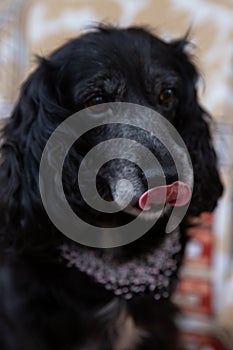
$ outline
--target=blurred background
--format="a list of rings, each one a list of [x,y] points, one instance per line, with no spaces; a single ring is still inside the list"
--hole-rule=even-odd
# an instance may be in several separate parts
[[[35,54],[45,56],[51,51],[71,38],[75,37],[100,21],[123,26],[128,26],[133,24],[150,26],[158,34],[165,39],[181,37],[191,28],[190,40],[193,44],[190,49],[201,75],[199,94],[202,103],[212,116],[214,121],[213,128],[214,142],[219,158],[219,163],[225,188],[225,193],[214,215],[203,214],[199,227],[195,232],[191,232],[192,239],[187,249],[185,266],[181,273],[181,281],[175,299],[183,308],[183,315],[179,321],[185,339],[190,350],[233,349],[233,214],[232,205],[233,159],[232,155],[233,147],[233,0],[68,0],[0,0],[0,118],[7,118],[17,97],[21,83],[35,66]]]

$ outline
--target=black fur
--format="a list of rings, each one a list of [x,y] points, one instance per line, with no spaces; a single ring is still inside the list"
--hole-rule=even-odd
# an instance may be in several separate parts
[[[0,228],[1,250],[0,297],[0,350],[44,350],[113,349],[117,336],[117,321],[122,313],[132,317],[137,327],[144,332],[138,345],[118,350],[137,349],[178,349],[177,331],[172,319],[176,311],[170,300],[153,301],[150,296],[138,297],[128,302],[116,297],[75,268],[67,268],[61,260],[57,249],[61,243],[69,241],[50,222],[42,205],[38,187],[38,172],[41,155],[47,140],[55,128],[71,114],[84,108],[87,101],[96,96],[102,96],[105,102],[112,101],[132,102],[155,109],[172,123],[183,138],[190,153],[194,169],[194,191],[188,214],[197,215],[203,211],[213,211],[222,190],[209,131],[209,117],[198,103],[196,88],[198,73],[185,50],[187,42],[186,38],[168,44],[141,28],[118,29],[107,27],[101,27],[96,30],[70,41],[47,58],[40,58],[38,67],[23,85],[20,98],[2,134],[0,178]],[[130,215],[123,213],[116,215],[96,215],[84,203],[75,189],[77,180],[77,165],[89,148],[107,134],[110,138],[122,134],[122,129],[115,136],[111,128],[103,130],[98,137],[93,132],[73,147],[65,163],[63,178],[66,195],[73,209],[85,218],[89,217],[100,226],[120,224],[130,221]],[[159,244],[164,235],[166,217],[158,222],[147,234],[137,241],[115,251],[116,255],[123,254],[127,259],[136,254],[144,254],[151,244]],[[176,98],[172,104],[165,106],[158,102],[160,90],[174,84]],[[111,181],[111,171],[119,173],[124,169],[122,162],[113,161],[102,173],[102,182]],[[168,181],[173,181],[176,175],[171,166],[162,159]],[[101,194],[107,198],[112,196],[111,191],[107,185]],[[150,146],[159,157],[160,152],[155,142],[151,141]],[[183,228],[183,248],[186,240]],[[143,142],[143,136],[138,135],[139,141]],[[183,226],[188,222],[185,218]]]

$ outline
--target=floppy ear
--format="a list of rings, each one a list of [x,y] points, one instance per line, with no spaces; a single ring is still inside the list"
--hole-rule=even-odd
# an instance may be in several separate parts
[[[22,87],[19,100],[14,109],[12,114],[3,130],[2,137],[0,175],[0,229],[4,232],[17,232],[21,230],[25,230],[29,221],[33,221],[33,217],[36,207],[40,206],[40,197],[38,193],[38,172],[40,156],[47,140],[54,127],[54,117],[60,115],[62,111],[57,102],[52,84],[49,83],[53,79],[52,74],[45,60],[41,60],[39,68],[32,74]]]
[[[196,112],[189,117],[190,124],[185,127],[183,131],[183,137],[189,151],[192,161],[194,173],[194,187],[193,196],[190,207],[190,213],[193,215],[197,215],[204,211],[213,211],[217,204],[217,202],[222,193],[223,189],[217,167],[217,161],[215,152],[213,147],[209,128],[210,122],[210,118],[201,107],[197,107]]]
[[[223,189],[217,167],[217,161],[215,152],[213,146],[210,132],[211,118],[209,114],[200,106],[197,95],[196,86],[198,75],[196,68],[185,51],[185,47],[187,42],[186,37],[185,40],[178,41],[172,44],[177,51],[178,59],[178,68],[182,77],[183,83],[183,90],[175,124],[179,132],[183,138],[186,144],[190,154],[193,166],[194,174],[194,187],[193,196],[189,210],[189,214],[196,215],[204,211],[212,211],[215,207]]]

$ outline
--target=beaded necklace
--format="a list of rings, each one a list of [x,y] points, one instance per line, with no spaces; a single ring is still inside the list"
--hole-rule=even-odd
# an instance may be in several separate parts
[[[180,232],[178,229],[166,235],[161,245],[152,249],[143,256],[137,257],[125,262],[116,261],[111,255],[106,252],[97,250],[90,250],[80,246],[75,246],[71,248],[68,244],[61,247],[61,255],[67,262],[67,267],[75,267],[92,278],[98,283],[104,286],[108,290],[112,291],[116,296],[120,296],[127,300],[131,299],[134,295],[139,295],[152,294],[154,299],[158,300],[162,298],[168,298],[171,293],[171,277],[177,273],[178,256],[182,248],[180,242]]]

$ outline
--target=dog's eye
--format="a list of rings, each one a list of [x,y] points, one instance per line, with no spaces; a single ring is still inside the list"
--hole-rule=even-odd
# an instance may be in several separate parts
[[[107,106],[103,104],[107,102],[107,100],[102,96],[96,96],[86,101],[86,103],[84,105],[85,108],[89,108],[92,112],[96,113],[100,113],[105,111],[106,107]]]
[[[159,100],[160,104],[165,105],[163,106],[167,106],[171,103],[172,103],[175,98],[175,94],[174,90],[170,88],[165,88],[167,89],[162,90],[159,96]]]

